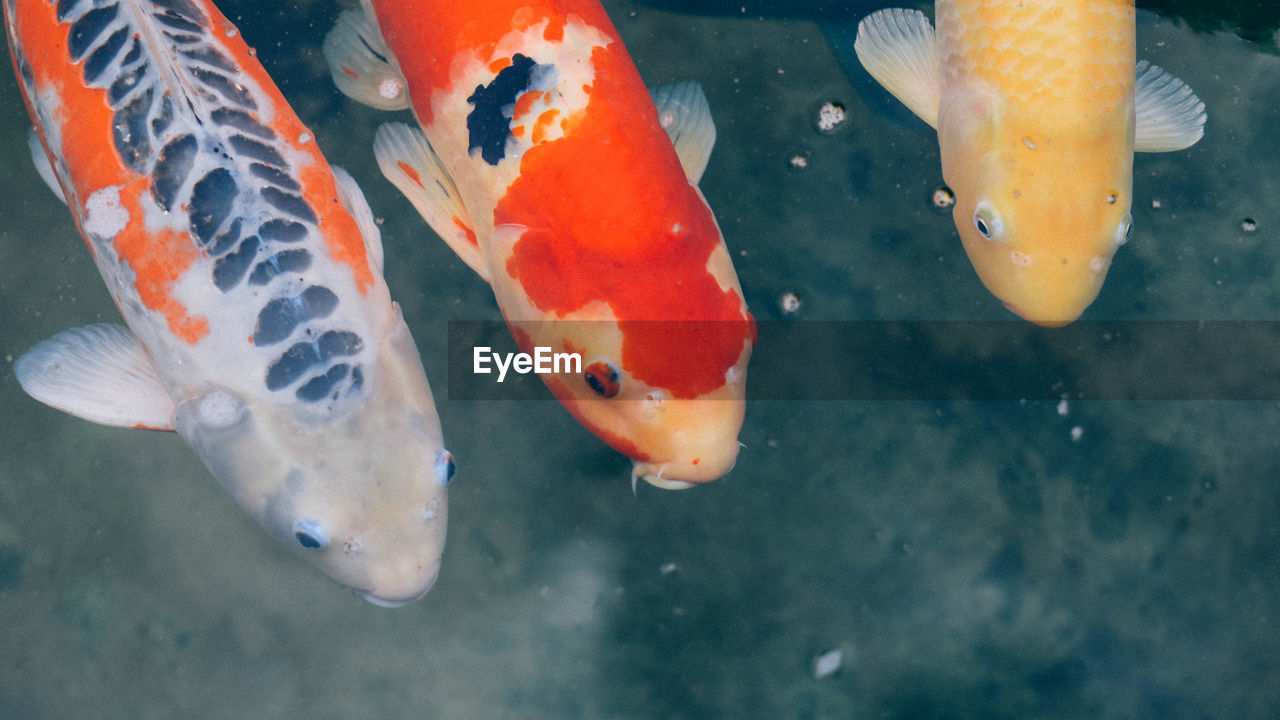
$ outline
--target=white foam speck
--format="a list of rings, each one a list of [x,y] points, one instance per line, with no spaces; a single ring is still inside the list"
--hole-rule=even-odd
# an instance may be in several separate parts
[[[313,136],[308,132],[303,132],[299,134],[298,140],[299,144],[305,144],[311,141]]]
[[[818,129],[822,132],[831,132],[844,123],[846,116],[845,108],[842,104],[832,101],[828,101],[822,105],[819,111],[816,124]]]
[[[83,223],[84,231],[101,239],[111,239],[128,225],[131,216],[121,203],[119,186],[110,186],[96,191],[85,202],[85,219]]]
[[[815,678],[822,679],[830,676],[837,672],[842,665],[843,659],[843,653],[841,649],[837,648],[820,655],[814,660],[813,667],[813,671]]]
[[[1069,404],[1067,399],[1064,398],[1060,400],[1057,406],[1057,411],[1058,415],[1062,416],[1066,416],[1069,412]]]

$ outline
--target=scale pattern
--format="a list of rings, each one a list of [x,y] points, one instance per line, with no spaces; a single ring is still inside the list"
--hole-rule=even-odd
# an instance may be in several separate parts
[[[82,63],[85,85],[103,89],[114,116],[112,144],[122,164],[150,179],[150,195],[163,212],[186,212],[189,235],[210,262],[210,283],[229,300],[268,297],[258,312],[251,343],[274,353],[264,379],[269,391],[292,390],[301,401],[333,400],[362,386],[361,370],[354,358],[365,347],[358,333],[326,323],[341,303],[337,295],[307,272],[323,253],[316,213],[305,198],[287,146],[259,117],[270,115],[269,101],[221,48],[203,11],[188,0],[55,0],[58,21],[69,25],[67,48],[72,63]]]

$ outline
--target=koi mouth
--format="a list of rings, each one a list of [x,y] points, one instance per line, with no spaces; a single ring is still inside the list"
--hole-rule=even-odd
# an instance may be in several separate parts
[[[367,601],[377,606],[387,608],[399,608],[413,603],[423,598],[433,587],[439,575],[438,570],[436,575],[432,577],[418,593],[411,597],[406,598],[386,597],[380,597],[370,590],[356,589],[357,593]]]
[[[693,487],[695,483],[684,481],[663,478],[659,475],[657,476],[644,476],[643,479],[647,482],[656,487],[667,490],[681,490]]]
[[[633,493],[637,480],[642,479],[656,487],[666,490],[682,490],[690,488],[699,483],[671,478],[662,477],[667,468],[667,464],[657,465],[650,463],[638,463],[634,464],[632,479]]]
[[[1029,317],[1025,314],[1015,305],[1002,301],[1002,303],[1007,310],[1032,323],[1039,326],[1049,328],[1055,328],[1067,325],[1074,321],[1074,318],[1064,319],[1042,318],[1035,318]]]

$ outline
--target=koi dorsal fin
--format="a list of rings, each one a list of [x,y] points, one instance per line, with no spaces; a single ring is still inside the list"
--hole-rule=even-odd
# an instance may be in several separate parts
[[[686,81],[654,88],[651,92],[661,125],[671,139],[689,182],[694,185],[698,184],[707,166],[716,138],[716,129],[706,97],[700,84],[695,81]]]
[[[14,373],[23,389],[35,399],[49,406],[94,423],[115,426],[171,430],[175,403],[163,385],[153,361],[133,334],[124,326],[113,324],[95,324],[62,332],[38,344],[17,359],[14,365]]]
[[[385,177],[402,192],[428,224],[455,252],[461,259],[488,282],[490,278],[488,265],[479,246],[473,223],[462,202],[460,194],[451,177],[421,131],[401,123],[385,123],[376,132],[374,148],[378,164]]]
[[[366,14],[359,10],[347,10],[342,12],[333,29],[325,36],[323,52],[335,84],[341,92],[356,101],[376,109],[392,111],[408,109],[410,105],[406,83],[390,52],[377,29]]]

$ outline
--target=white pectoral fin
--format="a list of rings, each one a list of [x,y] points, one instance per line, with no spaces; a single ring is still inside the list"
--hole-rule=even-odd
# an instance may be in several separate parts
[[[14,373],[23,389],[39,402],[92,422],[106,425],[164,430],[173,430],[174,401],[164,387],[152,360],[135,336],[124,326],[113,324],[95,324],[62,332],[38,344],[17,359],[14,365]]]
[[[378,272],[383,272],[384,254],[380,232],[364,194],[353,177],[344,169],[338,166],[332,166],[340,199],[356,221],[363,237],[368,255]]]
[[[1194,145],[1203,135],[1207,116],[1204,104],[1184,82],[1160,68],[1141,60],[1136,67],[1134,96],[1135,108],[1135,131],[1134,150],[1142,152],[1161,152],[1181,150]]]
[[[407,84],[378,30],[365,13],[359,10],[348,10],[341,13],[333,29],[326,35],[323,45],[323,52],[335,84],[341,92],[356,101],[374,108],[384,110],[403,110],[409,107]]]
[[[697,185],[707,166],[716,138],[716,129],[706,97],[700,84],[695,81],[685,81],[652,89],[651,93],[661,125],[671,139],[689,182]]]
[[[463,204],[459,193],[451,177],[421,131],[402,123],[385,123],[376,132],[374,148],[378,164],[385,177],[400,190],[434,231],[453,249],[460,259],[487,281],[489,277],[488,264],[477,242],[474,226]]]
[[[871,13],[858,24],[855,51],[861,63],[871,76],[915,114],[936,129],[940,98],[936,39],[933,27],[926,16],[919,11],[891,8]]]
[[[46,184],[64,204],[68,204],[58,181],[54,170],[51,165],[44,147],[34,129],[28,129],[28,145],[35,168],[42,179]]]

